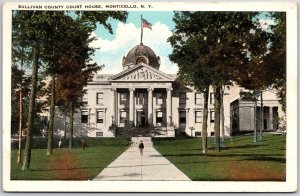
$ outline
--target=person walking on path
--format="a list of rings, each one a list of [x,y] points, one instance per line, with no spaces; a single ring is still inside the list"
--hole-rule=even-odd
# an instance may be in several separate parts
[[[140,141],[139,148],[141,157],[143,155],[143,151],[144,147],[143,141]]]

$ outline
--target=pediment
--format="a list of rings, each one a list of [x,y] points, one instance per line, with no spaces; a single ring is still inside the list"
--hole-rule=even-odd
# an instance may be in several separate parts
[[[111,81],[174,81],[174,79],[170,76],[156,69],[144,64],[140,64],[133,67],[118,74],[114,75],[111,79]]]

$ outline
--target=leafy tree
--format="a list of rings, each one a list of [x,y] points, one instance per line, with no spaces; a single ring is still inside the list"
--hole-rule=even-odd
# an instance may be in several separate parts
[[[92,26],[94,30],[97,26],[98,25],[102,25],[106,29],[112,34],[113,32],[113,30],[110,23],[108,22],[110,18],[111,19],[117,20],[122,22],[126,22],[126,21],[128,14],[126,11],[97,11],[93,12],[87,11],[76,11],[75,13],[79,18],[81,21],[88,25],[92,25]]]
[[[33,127],[34,123],[34,119],[36,114],[36,102],[38,74],[38,70],[40,65],[40,53],[43,49],[45,45],[45,40],[49,37],[47,34],[51,26],[50,22],[49,24],[50,18],[47,14],[49,12],[33,11],[15,11],[13,14],[13,40],[17,40],[13,43],[16,45],[20,45],[27,44],[27,48],[29,48],[32,55],[31,58],[32,66],[31,68],[32,72],[31,89],[29,105],[28,111],[27,132],[26,142],[24,154],[24,159],[23,163],[22,170],[26,170],[29,169],[30,162],[31,156],[32,134]]]
[[[191,38],[188,39],[184,42],[181,36],[177,36],[182,33],[179,30],[179,24],[177,30],[168,40],[174,48],[173,49],[173,53],[169,56],[170,60],[178,64],[179,69],[178,74],[181,79],[185,84],[189,84],[195,86],[197,90],[203,93],[204,97],[204,101],[202,127],[202,150],[205,155],[207,152],[207,125],[208,111],[208,107],[209,87],[212,82],[210,78],[206,73],[210,67],[198,66],[207,63],[202,60],[197,58],[198,54],[194,51],[203,51],[207,49],[203,47],[205,44],[200,44],[198,40]],[[179,13],[175,13],[175,17],[179,17]],[[199,81],[199,75],[204,76]]]
[[[275,88],[277,96],[284,112],[286,111],[286,13],[280,12],[276,12],[272,13],[269,13],[269,18],[274,20],[274,25],[271,25],[269,31],[271,32],[270,39],[270,45],[269,49],[267,53],[262,60],[263,61],[262,65],[265,71],[265,74],[263,78],[264,84],[268,87]],[[262,139],[263,113],[263,105],[262,90],[261,93],[261,123],[260,139]]]
[[[27,84],[31,81],[24,77],[24,71],[22,71],[15,65],[14,64],[11,68],[12,75],[11,80],[11,102],[12,106],[11,123],[11,134],[17,134],[18,132],[19,124],[19,120],[20,116],[19,115],[20,105],[19,101],[20,99],[20,95],[22,99],[23,101],[23,97],[28,97],[29,88],[29,84]],[[21,80],[23,80],[22,85],[22,94],[21,94],[20,93],[21,87]],[[22,123],[22,130],[24,127],[24,123]],[[24,120],[24,116],[22,112],[22,117]]]
[[[32,47],[33,54],[32,73],[31,88],[29,108],[27,127],[27,133],[25,149],[24,156],[24,160],[22,170],[28,169],[29,168],[31,153],[31,149],[32,131],[34,119],[35,109],[35,104],[36,92],[37,82],[38,66],[39,46],[39,41],[42,36],[42,32],[37,30],[37,17],[35,12],[29,11],[19,12],[17,11],[13,13],[13,40],[15,40],[14,44],[16,45],[26,43]]]
[[[286,13],[282,12],[275,12],[270,14],[276,24],[271,26],[271,31],[272,31],[270,52],[266,56],[264,60],[266,65],[265,65],[268,69],[270,74],[268,79],[272,81],[274,86],[276,89],[278,98],[284,112],[286,111]]]
[[[46,60],[50,65],[48,71],[52,79],[51,86],[50,109],[50,115],[48,131],[48,140],[47,155],[52,154],[52,145],[54,116],[56,100],[55,91],[56,93],[56,84],[55,80],[58,75],[65,74],[58,70],[63,66],[65,62],[60,59],[67,57],[62,55],[66,52],[66,48],[71,47],[70,44],[71,42],[74,46],[72,47],[82,47],[84,46],[79,44],[85,44],[79,36],[78,38],[78,33],[85,31],[84,39],[88,43],[94,40],[90,38],[90,36],[92,31],[95,30],[97,24],[101,24],[112,33],[111,25],[106,21],[111,18],[125,22],[127,16],[127,12],[118,11],[116,12],[92,12],[78,11],[74,13],[77,15],[74,19],[70,16],[64,12],[54,12],[52,17],[54,22],[52,26],[52,33],[50,34],[48,48],[46,51],[52,51],[51,55],[45,53]],[[94,51],[89,49],[90,48],[84,47],[86,48],[76,55],[78,56],[83,55],[82,58],[88,58],[86,55],[93,55]],[[76,58],[71,53],[69,57]],[[81,84],[85,84],[84,80]],[[75,48],[70,48],[71,51]]]
[[[261,52],[260,48],[256,48],[254,42],[256,35],[259,31],[253,18],[259,13],[253,12],[175,12],[174,21],[176,25],[173,35],[168,39],[173,47],[173,52],[170,56],[171,60],[179,65],[179,73],[184,77],[198,89],[201,90],[210,85],[214,86],[215,100],[215,150],[220,151],[220,130],[221,86],[230,84],[240,75],[236,74],[236,68],[242,68],[249,61],[249,52],[259,55]],[[203,122],[207,121],[205,118]]]
[[[45,47],[41,56],[44,63],[48,65],[46,71],[45,69],[45,74],[51,76],[51,81],[49,87],[49,102],[48,100],[50,111],[49,109],[50,115],[47,133],[48,133],[47,151],[46,155],[52,155],[53,137],[53,130],[55,110],[56,100],[55,89],[56,81],[57,73],[58,75],[57,68],[59,63],[58,59],[60,58],[61,54],[65,53],[65,46],[69,44],[70,40],[68,39],[70,36],[70,31],[74,32],[74,29],[71,29],[69,24],[74,20],[69,16],[64,13],[66,12],[57,11],[59,12],[50,12],[50,18],[51,28],[49,28],[47,33],[48,37],[45,41],[46,42]]]
[[[28,111],[27,134],[24,155],[24,160],[22,170],[29,169],[31,155],[32,133],[34,121],[34,118],[37,112],[36,111],[37,84],[39,67],[41,67],[49,73],[51,73],[51,67],[49,63],[49,55],[44,55],[48,52],[54,52],[51,50],[49,51],[49,44],[54,44],[50,41],[56,41],[50,39],[55,31],[54,25],[57,21],[56,22],[52,16],[57,12],[39,11],[14,11],[12,23],[13,23],[13,47],[26,45],[26,47],[29,51],[31,55],[30,57],[30,61],[32,64],[31,71],[32,69],[31,91]],[[128,14],[125,12],[118,11],[116,12],[92,12],[95,14],[91,14],[88,12],[75,12],[83,17],[82,24],[85,25],[92,24],[95,29],[97,22],[104,25],[107,29],[111,31],[111,26],[104,21],[111,17],[115,19],[119,19],[124,22]],[[52,68],[53,71],[53,65]]]
[[[20,125],[22,131],[27,128],[25,123],[20,123],[20,105],[23,105],[22,106],[22,117],[21,115],[22,121],[26,122],[28,118],[28,112],[30,91],[31,91],[30,85],[31,81],[31,77],[27,75],[25,75],[24,70],[20,70],[17,65],[12,65],[11,73],[11,133],[12,135],[17,134],[19,135]],[[44,89],[43,91],[45,84],[44,82],[39,80],[39,85],[37,86],[38,90],[38,97],[43,96],[44,94]],[[33,133],[34,135],[38,135],[40,134],[39,129],[39,117],[37,114],[36,118],[36,122],[34,126]],[[45,106],[45,102],[39,101],[36,106],[36,110],[39,114],[43,110]],[[21,88],[21,81],[22,83],[22,93],[21,95],[20,92]],[[20,100],[20,94],[22,98]]]
[[[23,115],[22,108],[23,110],[22,103],[22,76],[23,74],[22,69],[18,71],[18,67],[13,65],[12,68],[12,76],[11,95],[11,101],[12,105],[11,114],[11,133],[15,132],[16,129],[17,131],[17,123],[13,121],[15,121],[18,119],[19,126],[18,127],[18,139],[19,143],[18,148],[17,163],[21,163],[21,152],[22,132],[22,123]],[[19,100],[19,106],[18,108],[17,104]],[[22,68],[22,63],[21,66]]]
[[[83,96],[86,91],[84,88],[87,84],[87,82],[91,80],[94,73],[102,68],[95,65],[97,64],[88,64],[88,66],[85,64],[80,64],[76,59],[72,59],[69,55],[65,58],[63,69],[66,69],[66,73],[65,71],[64,74],[60,74],[57,79],[57,93],[58,103],[61,109],[68,112],[68,116],[70,120],[68,129],[70,133],[69,144],[69,148],[72,149],[73,135],[73,117],[76,108],[82,107],[82,100],[81,102]]]
[[[28,83],[24,84],[26,89],[23,89],[23,78],[25,73],[24,73],[23,69],[27,67],[28,67],[28,60],[29,60],[28,56],[30,56],[30,51],[26,46],[26,41],[22,41],[18,40],[17,31],[12,31],[13,34],[12,39],[13,43],[19,42],[18,43],[20,44],[12,44],[12,80],[11,91],[12,97],[11,101],[12,105],[11,126],[11,130],[12,134],[16,129],[15,125],[16,127],[18,124],[18,148],[17,163],[21,163],[22,131],[24,127],[24,122],[23,124],[24,119],[23,110],[23,93],[25,93],[25,97],[28,97]],[[17,106],[18,101],[19,102],[19,106],[17,108]],[[18,66],[19,64],[20,68],[19,70]],[[18,95],[16,94],[17,92],[18,90]],[[17,120],[18,118],[18,123],[16,122]],[[18,100],[16,99],[18,96]],[[18,116],[17,114],[18,111]]]
[[[284,106],[285,96],[280,96],[281,92],[285,92],[285,83],[286,77],[285,70],[286,64],[285,49],[286,51],[285,42],[285,13],[266,13],[265,16],[275,20],[275,25],[271,25],[271,28],[267,29],[263,29],[260,24],[259,17],[255,19],[256,28],[252,35],[248,40],[249,44],[248,51],[248,60],[242,66],[236,67],[235,77],[234,77],[237,84],[251,91],[254,103],[255,126],[254,127],[254,140],[256,143],[256,111],[257,99],[260,95],[261,100],[260,115],[260,139],[262,139],[263,98],[262,93],[266,88],[274,86],[277,90],[280,102],[283,104],[283,110]]]
[[[94,27],[91,23],[86,24],[87,16],[92,16],[88,13],[82,12],[84,13],[77,13],[81,15],[75,20],[68,25],[70,29],[69,34],[64,37],[68,40],[68,44],[64,44],[64,48],[67,52],[60,54],[58,61],[56,70],[58,71],[57,80],[57,93],[58,103],[61,109],[68,112],[70,121],[68,129],[69,129],[70,135],[69,148],[72,149],[73,131],[73,116],[77,107],[78,109],[82,104],[82,97],[86,91],[84,88],[89,80],[90,82],[94,74],[102,68],[95,63],[91,63],[91,58],[89,57],[93,55],[95,49],[89,47],[89,44],[95,39],[90,37],[90,35]],[[95,14],[94,17],[99,17],[99,15]],[[89,17],[88,20],[92,20]],[[81,24],[85,23],[85,25]]]

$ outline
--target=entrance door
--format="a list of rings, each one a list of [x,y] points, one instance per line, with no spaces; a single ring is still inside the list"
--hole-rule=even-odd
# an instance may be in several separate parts
[[[137,111],[137,126],[140,127],[146,127],[146,116],[145,111]]]
[[[141,127],[145,127],[146,125],[146,118],[145,113],[143,110],[141,113]]]

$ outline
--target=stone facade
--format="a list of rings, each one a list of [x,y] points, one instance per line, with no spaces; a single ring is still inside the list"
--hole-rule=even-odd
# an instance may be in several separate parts
[[[173,137],[177,134],[184,134],[192,136],[201,136],[202,125],[203,95],[195,90],[193,86],[180,86],[176,81],[176,75],[166,74],[159,70],[160,64],[160,60],[150,48],[141,44],[132,48],[122,62],[123,69],[120,73],[112,75],[108,74],[103,74],[95,75],[92,82],[86,87],[87,93],[83,98],[84,106],[77,111],[74,116],[74,136],[105,137],[114,137],[119,133],[126,130],[143,129],[147,130],[156,129],[165,130],[165,137]],[[235,115],[234,111],[242,111],[238,114],[244,113],[241,108],[246,105],[239,100],[239,93],[241,89],[237,86],[231,86],[224,89],[224,130],[221,131],[221,136],[227,135],[232,135],[233,123],[231,116]],[[208,136],[214,136],[214,98],[213,89],[210,87],[208,109]],[[55,132],[61,136],[65,134],[64,130],[68,121],[65,117],[60,115],[56,110],[55,121]],[[278,108],[278,115],[282,116],[283,114],[274,93],[269,95],[267,90],[264,94],[265,104],[270,104]],[[248,130],[253,129],[251,115],[246,115],[238,120],[239,124],[244,123]],[[251,106],[248,114],[252,114]],[[239,128],[238,131],[245,130]]]

